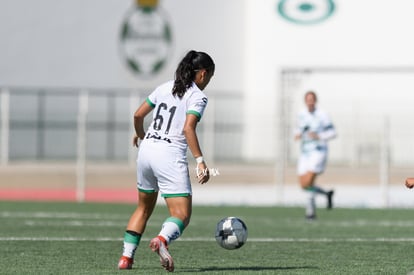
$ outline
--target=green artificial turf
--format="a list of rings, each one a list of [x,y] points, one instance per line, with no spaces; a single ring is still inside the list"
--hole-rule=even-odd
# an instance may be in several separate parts
[[[414,270],[414,209],[334,209],[330,211],[318,208],[318,220],[311,222],[305,221],[302,208],[273,207],[195,206],[191,222],[181,238],[170,245],[170,250],[175,262],[175,273],[188,274],[407,274]],[[134,205],[121,204],[31,202],[12,202],[2,201],[0,205],[0,274],[166,274],[159,264],[158,258],[148,247],[149,240],[159,232],[161,224],[167,216],[167,209],[162,204],[156,207],[136,254],[135,263],[131,271],[117,271],[117,263],[122,251],[122,238],[129,216],[134,209]],[[225,216],[237,216],[245,222],[249,231],[249,236],[246,244],[238,250],[226,250],[218,246],[214,238],[216,223]]]

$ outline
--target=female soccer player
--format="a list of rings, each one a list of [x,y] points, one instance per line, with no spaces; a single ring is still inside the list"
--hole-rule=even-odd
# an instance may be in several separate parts
[[[175,73],[175,80],[164,83],[155,89],[135,112],[134,117],[134,125],[136,133],[133,139],[133,145],[138,146],[140,140],[137,162],[137,172],[138,204],[128,223],[124,236],[123,253],[118,264],[118,269],[131,269],[135,253],[147,223],[154,209],[159,191],[164,199],[169,210],[170,217],[165,220],[158,235],[150,241],[150,249],[159,255],[161,264],[169,272],[174,271],[174,262],[168,250],[168,245],[180,236],[189,223],[192,210],[192,192],[186,155],[188,146],[197,164],[196,175],[199,183],[204,185],[209,179],[209,171],[204,160],[196,132],[196,127],[202,116],[207,104],[207,97],[202,91],[207,86],[215,71],[215,65],[212,59],[207,53],[190,50],[179,64]],[[152,122],[145,133],[143,126],[144,117],[154,109]]]
[[[332,201],[333,191],[326,191],[315,185],[316,177],[325,170],[328,152],[328,146],[327,141],[336,137],[336,131],[330,119],[326,113],[316,107],[317,97],[313,91],[310,91],[305,94],[305,104],[307,108],[299,113],[298,124],[295,133],[295,140],[301,140],[301,152],[299,157],[297,170],[301,187],[308,193],[308,199],[306,207],[306,218],[313,221],[316,217],[315,195],[322,194],[327,197],[327,208],[332,209]]]

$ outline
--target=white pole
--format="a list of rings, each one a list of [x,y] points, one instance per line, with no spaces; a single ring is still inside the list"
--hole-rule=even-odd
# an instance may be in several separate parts
[[[129,165],[134,166],[136,160],[137,148],[132,146],[132,139],[135,134],[134,124],[134,120],[133,118],[134,114],[140,103],[140,97],[135,94],[137,93],[132,92],[130,93],[129,104],[130,116],[129,131],[130,135],[128,136],[128,140],[127,140],[129,148],[128,153],[128,161]]]
[[[4,88],[4,89],[1,90],[0,96],[1,106],[0,105],[1,111],[1,142],[0,146],[1,154],[1,165],[7,165],[9,160],[9,142],[10,128],[9,130],[10,122],[10,115],[9,111],[10,99],[10,94],[8,90]]]
[[[77,132],[78,136],[77,149],[77,179],[76,194],[78,202],[83,202],[85,201],[86,163],[86,127],[88,108],[88,91],[81,91],[79,98],[77,128],[78,126]]]
[[[203,154],[207,156],[208,157],[207,162],[209,163],[210,167],[213,167],[215,159],[215,151],[214,153],[215,145],[215,132],[214,127],[216,118],[215,115],[216,104],[215,97],[211,96],[209,99],[207,110],[208,110],[208,118],[204,121],[203,146],[204,150]]]
[[[289,142],[287,138],[288,135],[286,127],[287,123],[288,123],[287,118],[287,110],[289,86],[289,80],[290,74],[286,71],[282,71],[280,74],[280,86],[281,90],[279,94],[280,96],[279,115],[279,124],[277,125],[279,133],[279,153],[278,151],[279,157],[276,161],[276,200],[276,204],[283,204],[284,190],[284,186],[286,178],[287,156],[287,147]]]
[[[389,120],[388,116],[385,116],[384,119],[383,132],[381,136],[380,160],[380,187],[383,207],[388,207],[389,205],[389,168],[389,163],[390,159],[389,152],[389,133],[390,129]]]

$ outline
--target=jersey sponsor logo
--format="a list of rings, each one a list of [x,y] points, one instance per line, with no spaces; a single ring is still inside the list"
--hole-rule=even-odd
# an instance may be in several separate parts
[[[161,137],[158,133],[154,132],[155,133],[147,133],[146,138],[147,139],[153,139],[167,141],[165,142],[171,143],[171,139],[170,139],[166,137]]]
[[[164,13],[158,6],[158,0],[137,0],[135,5],[127,12],[122,23],[120,37],[120,53],[128,69],[137,76],[147,78],[156,75],[165,65],[169,57],[173,39],[170,25]]]
[[[297,24],[304,24],[302,25],[319,23],[330,17],[334,12],[336,7],[333,0],[280,0],[277,7],[278,12],[282,17],[290,22]]]

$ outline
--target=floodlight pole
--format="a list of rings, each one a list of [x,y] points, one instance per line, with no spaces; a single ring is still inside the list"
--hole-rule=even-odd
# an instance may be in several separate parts
[[[276,204],[283,204],[284,191],[284,187],[286,179],[287,154],[288,140],[286,127],[287,123],[288,116],[287,111],[288,98],[287,93],[289,82],[287,78],[289,74],[283,69],[280,74],[280,94],[279,118],[279,122],[277,126],[279,133],[279,138],[278,145],[279,150],[278,154],[279,156],[276,161],[276,165],[275,169],[276,173],[276,198]]]
[[[0,100],[1,104],[0,108],[1,116],[1,130],[0,149],[1,165],[7,165],[9,160],[9,138],[10,114],[9,110],[10,100],[10,93],[7,89],[3,88],[0,92]]]
[[[380,174],[380,187],[383,207],[388,207],[389,205],[389,163],[390,159],[389,152],[389,133],[390,129],[389,116],[384,116],[383,131],[381,136],[380,159],[380,168],[379,166]]]
[[[132,138],[135,134],[134,121],[134,115],[135,111],[139,105],[140,100],[140,96],[137,96],[135,92],[131,92],[129,98],[129,107],[130,117],[129,130],[130,134],[128,137],[127,143],[125,144],[132,144]],[[128,152],[128,162],[130,166],[134,166],[135,165],[136,157],[137,152],[136,147],[130,146]]]
[[[84,90],[80,93],[79,99],[77,127],[79,128],[77,132],[78,136],[77,143],[77,170],[76,174],[77,176],[76,197],[78,202],[84,202],[85,200],[86,164],[86,128],[88,108],[88,92]]]

